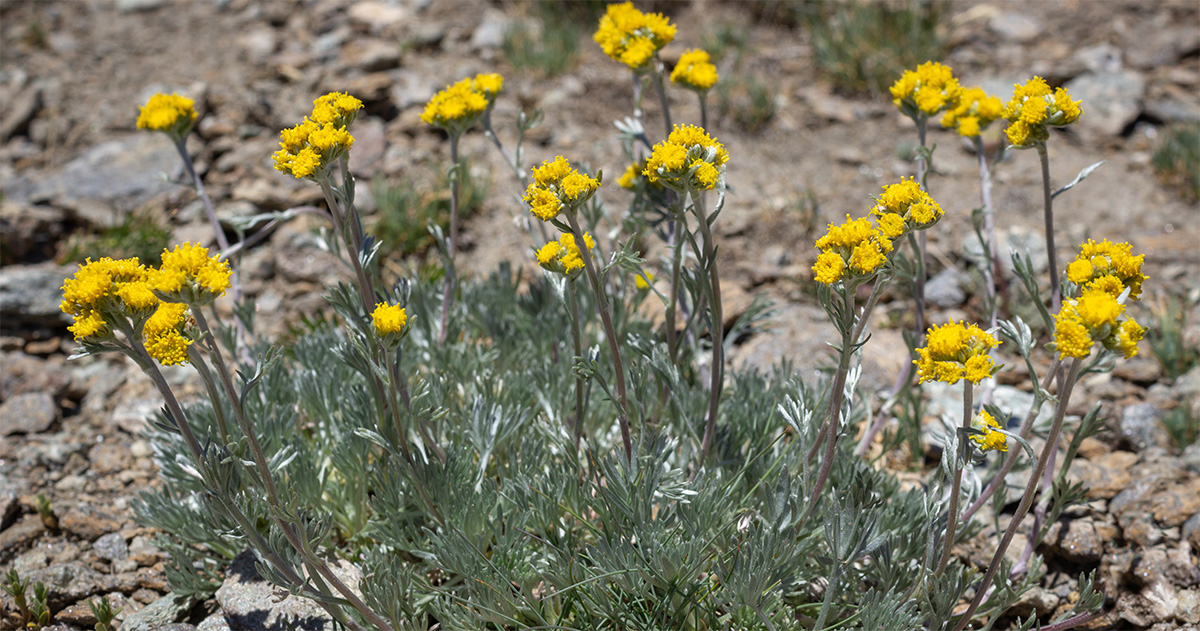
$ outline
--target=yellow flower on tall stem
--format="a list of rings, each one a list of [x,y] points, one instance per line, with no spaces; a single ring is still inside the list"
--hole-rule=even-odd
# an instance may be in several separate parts
[[[928,328],[925,346],[917,349],[919,357],[915,362],[920,382],[937,381],[954,384],[964,379],[975,384],[993,375],[994,365],[987,352],[1001,344],[996,338],[974,324],[952,323]]]
[[[593,37],[607,56],[626,65],[635,70],[643,70],[648,68],[648,63],[663,47],[674,39],[676,29],[662,13],[644,13],[636,9],[631,1],[620,4],[610,4],[599,22],[598,28]]]

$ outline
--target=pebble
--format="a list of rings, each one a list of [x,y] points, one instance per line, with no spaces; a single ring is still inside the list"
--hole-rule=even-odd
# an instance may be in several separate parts
[[[123,536],[118,533],[109,533],[98,538],[93,545],[93,551],[101,558],[111,561],[126,559],[129,555],[130,550]]]
[[[160,631],[177,622],[187,614],[196,602],[192,597],[174,594],[167,594],[126,618],[120,627],[121,631],[147,631],[156,630]]]
[[[247,550],[234,559],[228,571],[224,582],[214,595],[222,613],[231,628],[272,628],[290,620],[292,625],[301,626],[310,631],[331,630],[335,627],[329,615],[312,601],[291,595],[281,600],[275,595],[278,589],[258,575],[255,565],[257,557]],[[345,575],[334,567],[336,573],[343,574],[341,579],[353,588],[357,585],[357,577]]]
[[[1146,90],[1146,79],[1140,72],[1125,70],[1114,72],[1096,72],[1086,73],[1067,82],[1063,87],[1076,99],[1087,105],[1087,115],[1080,118],[1077,125],[1082,132],[1089,132],[1095,136],[1119,136],[1141,113]]]
[[[115,516],[89,504],[79,504],[68,510],[60,519],[60,527],[65,531],[89,541],[94,541],[106,534],[117,531],[121,528],[122,522]]]
[[[1152,447],[1168,448],[1171,444],[1170,436],[1161,421],[1162,413],[1156,406],[1150,403],[1138,403],[1127,406],[1123,411],[1120,423],[1121,434],[1132,448],[1138,453]]]
[[[66,277],[74,273],[75,268],[45,263],[33,265],[15,265],[0,267],[0,321],[4,321],[6,330],[23,326],[38,328],[57,327],[66,327],[72,320],[60,310],[61,295],[59,291]]]
[[[52,565],[47,568],[30,573],[28,577],[33,585],[41,580],[49,589],[49,605],[52,610],[60,610],[68,605],[101,592],[101,575],[83,563],[75,561]]]
[[[58,418],[60,408],[49,394],[41,392],[31,392],[13,396],[0,405],[0,436],[10,436],[16,434],[37,434],[48,430]]]
[[[1148,385],[1157,382],[1163,375],[1161,366],[1157,360],[1139,355],[1127,360],[1118,362],[1113,371],[1114,376],[1127,381],[1141,385]]]
[[[1042,30],[1042,26],[1038,20],[1025,12],[1012,12],[999,13],[989,20],[988,26],[991,31],[1006,41],[1015,42],[1026,42],[1038,36]]]

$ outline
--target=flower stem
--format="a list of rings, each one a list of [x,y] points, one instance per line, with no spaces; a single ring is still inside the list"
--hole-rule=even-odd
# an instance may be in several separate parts
[[[981,252],[986,259],[981,267],[985,288],[985,300],[988,310],[988,320],[989,328],[995,328],[997,324],[998,301],[996,275],[1000,267],[995,255],[996,240],[994,211],[992,203],[992,180],[982,136],[976,136],[974,140],[975,150],[978,158],[983,219],[983,227],[980,238]],[[980,399],[984,405],[991,402],[996,380],[990,376],[984,383]],[[994,361],[996,357],[995,349],[989,349],[989,355]]]
[[[668,347],[669,355],[673,363],[677,362],[678,356],[678,336],[676,328],[676,309],[679,298],[679,289],[682,271],[683,242],[682,238],[686,225],[686,218],[683,208],[684,200],[678,200],[678,206],[672,209],[673,221],[670,244],[673,248],[671,283],[668,302],[665,315],[665,330]]]
[[[576,288],[573,280],[567,280],[567,286],[571,319],[574,356],[578,358],[583,356],[580,313]],[[580,444],[584,420],[584,392],[585,382],[581,376],[576,375],[575,402],[575,420],[573,425],[574,445],[577,451]]]
[[[921,230],[914,240],[912,233],[909,234],[917,261],[916,280],[914,296],[915,300],[915,330],[917,345],[922,347],[926,328],[925,300],[926,268],[925,264],[926,254],[926,230]],[[927,145],[927,120],[923,115],[915,120],[917,128],[920,148],[917,157],[917,178],[923,190],[928,194],[927,178],[928,174]]]
[[[438,340],[439,347],[444,344],[448,332],[449,314],[453,304],[453,299],[456,288],[456,273],[455,262],[459,217],[459,200],[461,176],[458,155],[458,134],[451,133],[449,138],[451,163],[450,180],[451,197],[450,202],[449,235],[447,239],[446,268],[443,290],[443,294],[441,318]]]
[[[951,457],[953,458],[954,476],[951,490],[946,529],[944,549],[935,573],[940,576],[944,571],[948,564],[952,551],[958,519],[958,506],[964,462],[960,462],[960,455],[969,453],[969,447],[965,433],[959,436],[956,443],[960,446]],[[964,430],[970,427],[973,409],[972,404],[972,384],[970,380],[964,379],[963,408],[963,419],[962,426]]]
[[[704,264],[708,267],[710,280],[710,335],[712,347],[711,377],[708,415],[700,450],[700,462],[705,460],[712,444],[723,384],[724,366],[724,329],[723,308],[716,250],[705,207],[703,195],[697,191],[689,188],[693,208],[697,216],[699,228],[702,236],[705,260]]]
[[[1044,216],[1046,247],[1051,288],[1052,312],[1058,312],[1061,305],[1061,290],[1058,272],[1053,220],[1052,197],[1049,167],[1048,154],[1045,142],[1036,144],[1037,151],[1040,159],[1043,185],[1043,194]]]
[[[652,79],[655,86],[663,116],[666,133],[669,136],[673,128],[668,101],[666,95],[663,77],[664,68],[661,60],[656,60],[656,66],[652,75]]]
[[[1038,485],[1052,454],[1057,448],[1058,437],[1061,430],[1071,392],[1078,378],[1081,364],[1080,359],[1073,359],[1068,370],[1063,389],[1060,394],[1053,423],[1047,436],[1045,444],[1034,471],[1031,475],[1024,494],[999,544],[968,608],[954,627],[952,631],[962,631],[969,622],[981,603],[998,569],[1006,551],[1031,505]],[[1054,370],[1048,374],[1053,375]]]
[[[618,417],[623,445],[628,462],[632,462],[632,445],[627,409],[627,399],[625,378],[619,343],[612,321],[609,305],[602,281],[583,237],[583,233],[576,218],[573,213],[568,212],[563,215],[567,220],[584,262],[584,268],[594,292],[601,321],[614,363]]]
[[[223,252],[228,251],[230,245],[214,209],[212,203],[200,178],[195,170],[193,162],[186,148],[186,137],[182,137],[175,140],[175,146],[181,158],[187,173],[192,182],[195,189],[202,202],[206,216],[213,230],[218,245]],[[236,297],[237,291],[236,287],[231,287],[231,295]]]

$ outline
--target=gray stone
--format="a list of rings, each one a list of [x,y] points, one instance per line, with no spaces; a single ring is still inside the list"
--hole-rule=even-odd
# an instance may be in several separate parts
[[[234,559],[226,575],[226,579],[214,596],[229,627],[234,630],[283,630],[293,626],[308,631],[326,630],[333,631],[333,620],[315,602],[291,595],[281,600],[276,596],[278,588],[261,578],[255,569],[256,557],[252,552],[246,551]],[[335,571],[352,590],[357,588],[358,578],[334,566]]]
[[[168,175],[175,177],[182,173],[182,164],[172,143],[160,134],[140,133],[93,146],[58,170],[45,176],[16,184],[6,191],[6,195],[17,201],[35,201],[85,199],[110,201],[126,211],[134,209],[156,195],[173,190],[175,186],[160,177],[166,168]]]
[[[103,590],[101,575],[83,563],[75,561],[53,565],[47,568],[30,573],[28,577],[33,585],[40,581],[45,583],[49,591],[49,606],[54,610],[61,609],[70,604],[99,593]]]
[[[113,561],[124,559],[129,556],[129,548],[125,541],[124,537],[118,533],[109,533],[98,538],[93,545],[93,551],[101,558]]]
[[[1084,114],[1079,119],[1078,126],[1082,132],[1102,136],[1119,136],[1141,114],[1146,88],[1146,79],[1140,72],[1126,70],[1115,72],[1094,72],[1081,75],[1068,82],[1064,87],[1075,100],[1080,100],[1085,106]]]
[[[37,392],[45,393],[57,399],[68,391],[71,378],[60,363],[52,363],[43,358],[16,351],[12,352],[0,352],[0,366],[4,367],[0,374],[0,398],[6,399],[19,394]]]
[[[411,13],[408,9],[393,2],[388,2],[381,0],[364,0],[353,4],[347,12],[350,19],[374,30],[378,30],[401,23],[409,19]]]
[[[1162,368],[1158,361],[1152,358],[1138,355],[1128,360],[1118,362],[1112,374],[1126,381],[1139,384],[1146,385],[1156,382],[1162,377]]]
[[[120,13],[128,13],[144,11],[149,11],[160,8],[166,4],[166,0],[117,0],[116,7]]]
[[[196,629],[199,631],[231,631],[231,627],[224,615],[219,612],[211,615],[201,622]]]
[[[195,604],[194,599],[188,596],[168,594],[127,617],[120,626],[121,631],[143,631],[162,630],[182,619]]]
[[[470,43],[472,50],[479,50],[489,48],[497,48],[503,45],[505,35],[509,26],[509,21],[502,11],[490,10],[485,12],[481,21],[472,33]]]
[[[30,260],[46,260],[54,257],[57,241],[62,237],[66,215],[61,209],[48,206],[42,206],[19,203],[5,203],[0,206],[0,262],[7,265]]]
[[[45,529],[44,525],[38,515],[25,515],[16,523],[0,532],[0,563],[5,562],[9,555],[14,554],[38,538]]]
[[[1200,120],[1200,107],[1197,103],[1172,97],[1167,97],[1147,100],[1143,110],[1148,117],[1167,123],[1192,122]]]
[[[123,524],[116,516],[89,504],[80,504],[70,509],[60,518],[60,527],[65,531],[87,540],[94,541],[105,535],[119,530]]]
[[[1079,49],[1073,56],[1073,60],[1083,66],[1087,71],[1096,72],[1115,72],[1121,70],[1123,57],[1121,49],[1111,44],[1104,43]]]
[[[1200,590],[1194,589],[1186,589],[1178,592],[1178,600],[1174,614],[1177,621],[1180,622],[1194,625],[1200,623]]]
[[[42,107],[42,87],[40,83],[34,83],[24,89],[6,104],[4,114],[0,121],[0,142],[6,142],[13,136],[24,132]]]
[[[1041,33],[1042,27],[1038,20],[1026,12],[1018,12],[1014,11],[996,14],[989,21],[988,27],[994,33],[1006,41],[1017,42],[1025,42],[1033,39]]]
[[[400,49],[396,42],[370,38],[364,38],[352,41],[345,46],[342,52],[342,64],[348,68],[352,68],[367,72],[377,72],[391,69],[397,67],[400,63]],[[358,139],[356,133],[355,138],[356,148]],[[355,130],[359,129],[356,123]]]
[[[1122,434],[1135,451],[1143,451],[1151,447],[1168,448],[1172,441],[1161,420],[1162,413],[1156,406],[1150,403],[1136,403],[1126,407],[1121,417],[1120,426]]]
[[[1119,596],[1116,606],[1116,610],[1120,618],[1134,625],[1141,627],[1146,627],[1165,620],[1172,616],[1176,607],[1178,599],[1174,588],[1164,582],[1156,582],[1142,589],[1140,593],[1123,593]]]
[[[350,154],[349,163],[351,171],[365,184],[369,184],[371,177],[379,170],[387,145],[385,127],[383,121],[376,117],[365,117],[355,121],[354,129],[354,149]],[[356,186],[356,200],[358,189]]]
[[[4,321],[6,330],[20,326],[42,328],[61,328],[69,324],[70,320],[60,309],[62,284],[67,277],[74,272],[74,268],[47,263],[29,266],[13,265],[0,268],[0,321]]]
[[[935,275],[927,281],[925,288],[925,296],[927,301],[939,307],[946,308],[951,308],[959,306],[966,300],[966,293],[962,286],[969,278],[957,269],[948,268]]]
[[[1183,451],[1180,457],[1181,464],[1191,472],[1196,475],[1200,475],[1200,441],[1187,446]]]
[[[10,436],[16,434],[35,434],[47,431],[58,417],[58,406],[49,394],[41,392],[32,392],[14,396],[0,405],[0,436]]]

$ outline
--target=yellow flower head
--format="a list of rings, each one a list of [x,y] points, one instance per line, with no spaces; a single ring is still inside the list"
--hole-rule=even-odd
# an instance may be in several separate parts
[[[672,82],[692,90],[699,92],[707,91],[715,85],[718,80],[718,72],[716,66],[711,63],[709,54],[705,51],[697,49],[689,49],[682,56],[669,77]]]
[[[1099,342],[1106,348],[1127,358],[1136,355],[1138,342],[1146,331],[1131,318],[1123,318],[1125,309],[1116,296],[1102,287],[1092,285],[1085,289],[1079,298],[1074,300],[1064,300],[1056,319],[1054,344],[1061,358],[1087,358],[1095,342]]]
[[[627,167],[624,173],[618,178],[617,182],[618,186],[626,189],[633,190],[637,188],[638,180],[641,175],[645,167],[637,162],[632,162]]]
[[[1106,240],[1097,243],[1090,239],[1081,245],[1079,254],[1067,268],[1068,279],[1082,290],[1090,288],[1102,288],[1117,297],[1128,287],[1131,300],[1139,300],[1142,282],[1148,277],[1141,273],[1144,255],[1132,256],[1132,246],[1126,242],[1113,243]]]
[[[898,215],[904,221],[904,230],[894,236],[899,236],[905,232],[929,228],[941,218],[944,213],[939,204],[930,197],[915,180],[902,178],[899,183],[885,186],[883,194],[877,199],[877,203],[872,212],[880,223],[882,232],[892,238],[898,226],[896,220],[888,215]]]
[[[187,243],[176,246],[174,250],[164,250],[162,257],[162,266],[150,274],[150,286],[165,302],[180,302],[196,305],[203,305],[211,302],[223,294],[229,288],[231,271],[228,262],[220,260],[218,256],[209,256],[207,248]]]
[[[562,233],[557,241],[551,241],[538,250],[536,254],[539,265],[548,271],[566,275],[570,278],[575,278],[585,265],[581,252],[572,233]],[[596,243],[589,233],[585,232],[583,238],[588,250],[594,250]]]
[[[668,138],[654,146],[643,173],[651,183],[661,182],[679,190],[690,188],[694,190],[711,190],[716,187],[729,159],[727,152],[721,143],[707,134],[703,128],[691,125],[676,126]]]
[[[642,291],[647,290],[651,288],[655,279],[655,275],[648,271],[643,271],[643,272],[635,276],[634,279],[635,286],[637,290]]]
[[[600,19],[598,28],[593,38],[610,58],[624,63],[634,70],[644,70],[648,68],[648,63],[658,51],[673,40],[677,28],[670,24],[668,19],[660,13],[646,14],[636,9],[631,1],[620,4],[610,4],[605,14]]]
[[[111,333],[108,325],[98,311],[94,310],[88,310],[75,317],[75,323],[67,328],[73,335],[76,341],[92,340],[95,341],[108,337]]]
[[[982,409],[972,418],[971,427],[983,433],[974,434],[969,438],[984,452],[991,450],[1008,452],[1007,437],[1004,433],[998,431],[1001,427],[994,417],[987,411]]]
[[[1076,122],[1082,113],[1079,101],[1072,100],[1067,92],[1060,87],[1052,91],[1047,83],[1040,77],[1035,76],[1024,85],[1015,85],[1012,99],[1003,107],[1002,114],[1010,123],[1006,133],[1010,143],[1018,147],[1029,147],[1046,141],[1049,135],[1048,126],[1064,126]]]
[[[273,156],[275,169],[301,179],[317,177],[351,148],[354,139],[344,126],[354,119],[361,103],[358,99],[342,93],[331,93],[315,100],[313,114],[297,126],[280,131],[280,148]]]
[[[954,128],[961,135],[965,137],[977,137],[993,122],[1002,116],[1004,106],[1000,99],[989,95],[981,88],[973,87],[960,90],[948,106],[941,120],[941,124],[947,128]]]
[[[992,375],[993,364],[987,353],[1001,343],[994,337],[974,324],[956,323],[952,322],[944,325],[931,327],[927,333],[925,347],[917,349],[919,357],[915,362],[921,383],[928,381],[940,381],[953,384],[964,378],[976,384]]]
[[[197,116],[193,100],[174,94],[166,94],[158,93],[150,97],[146,105],[139,107],[140,112],[137,121],[137,128],[155,131],[161,131],[180,138],[185,135],[190,129]]]
[[[143,331],[143,338],[146,351],[163,365],[180,365],[188,362],[187,350],[192,341],[184,333],[187,322],[188,305],[180,303],[161,303],[156,312],[146,321]]]
[[[76,332],[76,339],[95,336],[101,329],[96,318],[109,324],[119,318],[125,318],[140,321],[152,314],[159,301],[148,283],[148,270],[135,258],[116,260],[106,257],[96,261],[86,260],[72,277],[65,280],[62,288],[64,296],[59,306],[64,313],[76,317],[79,330],[89,334],[81,336]],[[88,319],[86,323],[79,325],[80,318]]]
[[[859,278],[870,277],[888,261],[886,256],[892,249],[891,240],[874,227],[868,218],[851,219],[847,214],[846,222],[839,225],[830,224],[827,233],[816,241],[816,247],[822,251],[812,269],[818,282],[829,285],[841,280],[847,271]]]
[[[349,126],[355,119],[359,110],[363,107],[363,103],[358,99],[346,93],[332,92],[317,98],[314,102],[311,120],[320,125],[329,125],[335,128],[344,128]]]
[[[383,303],[377,303],[372,315],[373,322],[377,335],[387,341],[398,342],[407,322],[406,310],[398,305]]]
[[[544,221],[553,220],[562,210],[576,208],[586,202],[598,188],[600,184],[599,179],[583,174],[574,169],[564,157],[558,155],[555,159],[546,161],[541,166],[530,169],[533,179],[528,188],[524,199],[535,216]]]
[[[930,116],[952,106],[961,89],[957,80],[953,76],[951,68],[936,62],[929,61],[918,66],[916,70],[906,70],[890,89],[894,104],[910,117],[921,115]]]
[[[477,75],[473,78],[465,78],[447,87],[433,96],[427,104],[420,118],[425,123],[445,130],[452,135],[459,135],[476,122],[492,105],[496,96],[502,91],[503,79],[500,74],[490,73]]]

